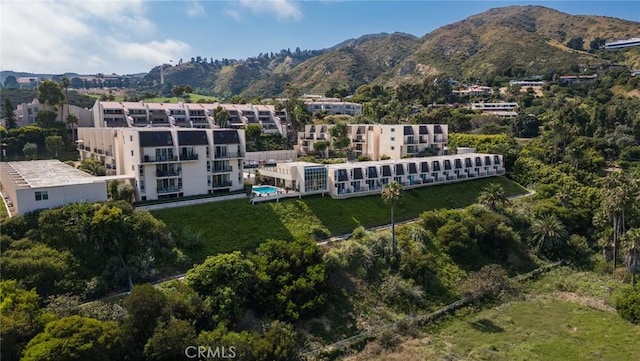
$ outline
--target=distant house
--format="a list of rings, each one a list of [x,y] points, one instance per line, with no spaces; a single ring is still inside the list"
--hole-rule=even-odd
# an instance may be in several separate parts
[[[486,86],[482,86],[472,85],[474,86],[470,86],[452,91],[452,95],[453,94],[460,96],[475,96],[490,95],[493,93],[493,89],[490,87]]]
[[[510,80],[510,86],[512,86],[516,85],[522,87],[542,86],[546,83],[544,81],[540,81],[520,80]]]
[[[33,88],[37,88],[42,80],[38,77],[19,77],[16,79],[18,83],[20,88],[28,89]]]
[[[564,75],[559,77],[559,79],[560,83],[565,84],[583,83],[592,81],[596,79],[597,79],[597,74],[592,74],[594,75]]]
[[[616,49],[629,47],[636,46],[640,46],[640,38],[630,38],[630,39],[614,41],[614,42],[605,43],[605,49]]]
[[[515,102],[504,102],[490,103],[480,102],[478,103],[472,103],[471,108],[473,110],[478,110],[485,114],[489,114],[497,116],[501,118],[507,118],[516,117],[518,114],[517,110],[519,105]]]

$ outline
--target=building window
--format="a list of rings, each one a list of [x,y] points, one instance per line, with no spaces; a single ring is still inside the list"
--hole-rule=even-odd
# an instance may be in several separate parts
[[[37,201],[48,200],[48,191],[36,191],[35,194],[35,200]]]
[[[391,142],[392,141],[395,141],[395,137],[390,137]]]
[[[391,132],[395,132],[395,128],[391,128],[390,130]]]
[[[130,141],[133,142],[133,137],[134,136],[130,135]]]
[[[131,150],[131,156],[134,156],[134,152],[135,151]]]
[[[393,150],[396,148],[393,146],[391,146],[390,149]]]

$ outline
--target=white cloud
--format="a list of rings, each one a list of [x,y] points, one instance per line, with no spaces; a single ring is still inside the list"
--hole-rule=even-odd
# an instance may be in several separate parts
[[[107,46],[119,49],[116,55],[119,59],[126,60],[134,60],[146,62],[149,66],[153,66],[165,63],[175,58],[180,58],[182,54],[188,53],[191,49],[189,45],[183,42],[175,40],[155,41],[144,43],[135,42],[123,43],[114,38],[107,39]]]
[[[186,14],[190,17],[197,17],[205,15],[205,10],[201,3],[199,1],[191,0],[187,3]]]
[[[8,70],[49,73],[77,72],[81,73],[114,72],[131,72],[146,71],[151,66],[156,65],[173,57],[185,56],[180,52],[190,50],[189,44],[174,40],[156,38],[157,27],[148,16],[148,3],[143,0],[75,0],[63,1],[41,0],[1,0],[0,5],[0,70]]]
[[[240,15],[237,11],[230,9],[225,9],[224,12],[227,15],[236,20],[240,20],[241,19]]]
[[[239,0],[238,4],[250,10],[256,14],[274,14],[281,19],[286,19],[290,18],[296,21],[300,21],[303,16],[302,12],[297,4],[290,0]]]

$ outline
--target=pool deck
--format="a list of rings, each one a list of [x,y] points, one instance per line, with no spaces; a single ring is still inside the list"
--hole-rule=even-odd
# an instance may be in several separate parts
[[[288,192],[284,191],[280,191],[274,194],[256,194],[250,199],[250,203],[252,204],[264,202],[273,201],[279,202],[280,199],[293,198],[297,197],[301,198],[303,193],[291,191]]]

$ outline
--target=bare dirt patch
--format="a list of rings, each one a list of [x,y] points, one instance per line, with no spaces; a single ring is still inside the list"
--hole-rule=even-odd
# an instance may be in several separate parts
[[[607,304],[604,300],[592,297],[583,296],[572,292],[558,292],[553,294],[558,299],[576,302],[591,308],[611,312],[617,312],[614,308]]]

